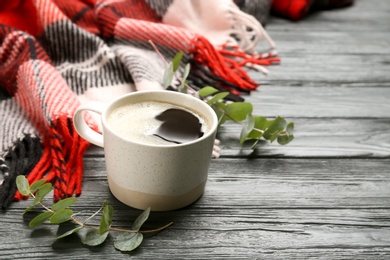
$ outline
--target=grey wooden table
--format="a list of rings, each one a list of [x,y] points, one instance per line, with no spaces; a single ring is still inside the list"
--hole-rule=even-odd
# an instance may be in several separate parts
[[[350,8],[317,13],[302,21],[295,23],[276,18],[271,18],[267,29],[277,44],[282,60],[281,65],[270,68],[271,74],[267,77],[257,74],[252,75],[263,83],[260,89],[246,99],[255,105],[255,114],[273,117],[280,115],[296,123],[295,139],[290,145],[262,144],[254,153],[247,147],[240,147],[238,143],[239,127],[234,125],[223,128],[219,136],[222,143],[222,157],[212,161],[206,192],[196,203],[182,210],[152,214],[145,226],[152,228],[174,221],[173,225],[163,232],[145,239],[141,247],[128,255],[115,250],[110,239],[102,247],[90,248],[81,244],[77,235],[58,241],[52,241],[57,234],[57,227],[48,225],[37,228],[27,227],[32,215],[22,216],[23,209],[32,201],[15,203],[0,215],[0,259],[115,259],[132,257],[143,259],[237,258],[254,259],[302,259],[312,257],[326,259],[390,259],[390,2],[386,0],[357,0],[355,5]],[[107,186],[102,149],[92,147],[85,158],[85,173],[83,194],[74,208],[86,216],[97,210],[105,199],[115,207],[114,226],[127,227],[140,212],[125,206],[112,197]]]

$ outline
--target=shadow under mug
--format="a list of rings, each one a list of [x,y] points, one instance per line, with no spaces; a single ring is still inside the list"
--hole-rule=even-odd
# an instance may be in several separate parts
[[[187,94],[163,90],[155,91],[144,91],[130,93],[119,98],[106,105],[96,102],[92,102],[79,106],[74,115],[74,126],[81,137],[94,144],[104,148],[107,177],[110,190],[115,197],[126,205],[143,210],[151,206],[151,211],[165,211],[178,209],[190,205],[202,195],[205,188],[218,122],[216,114],[205,102]],[[210,125],[210,129],[201,137],[193,141],[181,144],[155,145],[146,144],[121,137],[107,121],[108,116],[117,108],[129,104],[144,101],[153,101],[170,103],[176,106],[188,109],[203,116]],[[83,111],[91,111],[97,113],[101,116],[102,134],[91,129],[85,121]]]

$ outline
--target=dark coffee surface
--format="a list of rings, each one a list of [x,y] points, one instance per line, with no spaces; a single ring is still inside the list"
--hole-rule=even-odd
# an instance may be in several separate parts
[[[179,144],[189,142],[197,139],[203,136],[202,125],[198,117],[191,113],[187,111],[180,109],[175,108],[171,108],[166,110],[160,114],[155,117],[157,120],[162,121],[162,123],[153,135],[158,137],[166,141]]]

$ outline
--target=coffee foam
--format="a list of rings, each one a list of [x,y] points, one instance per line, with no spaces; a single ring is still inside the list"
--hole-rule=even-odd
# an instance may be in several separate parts
[[[210,126],[204,117],[187,108],[175,105],[170,103],[157,101],[144,101],[142,102],[126,104],[115,109],[110,113],[107,119],[107,123],[114,132],[123,138],[141,143],[153,145],[171,145],[173,144],[153,135],[153,134],[157,128],[161,125],[161,121],[157,120],[155,117],[168,109],[175,108],[182,109],[196,116],[202,125],[202,130],[205,134],[210,128]]]

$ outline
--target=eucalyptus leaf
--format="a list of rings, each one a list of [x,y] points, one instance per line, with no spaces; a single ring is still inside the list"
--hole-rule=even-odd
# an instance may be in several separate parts
[[[184,69],[184,71],[182,79],[180,88],[180,92],[185,93],[187,93],[186,82],[186,80],[189,74],[190,70],[190,64],[187,64]]]
[[[235,121],[239,121],[238,122],[242,121],[246,119],[247,115],[252,113],[253,107],[251,103],[245,102],[235,102],[226,105],[225,111],[229,118]]]
[[[274,138],[275,137],[274,134],[283,130],[286,126],[287,125],[286,120],[280,117],[277,117],[276,119],[268,121],[268,127],[264,133],[264,135],[263,135],[266,140],[270,140]]]
[[[103,234],[101,236],[99,230],[93,229],[87,229],[87,231],[81,236],[81,240],[83,244],[85,244],[89,246],[97,246],[101,244],[107,239],[109,232],[106,232]]]
[[[206,97],[214,94],[218,92],[219,92],[219,90],[215,88],[210,86],[205,86],[207,87],[204,87],[199,90],[198,89],[198,94],[202,97]]]
[[[110,227],[112,223],[113,213],[113,207],[110,205],[105,205],[104,207],[102,216],[99,228],[99,232],[101,236],[102,235],[109,230]]]
[[[290,122],[287,126],[286,128],[286,132],[290,135],[292,135],[294,131],[294,122]]]
[[[70,206],[74,204],[77,200],[78,199],[74,197],[70,197],[61,200],[54,204],[51,208],[53,211],[57,211],[68,208]]]
[[[217,102],[213,104],[212,107],[217,116],[218,120],[218,126],[219,126],[225,123],[228,119],[228,117],[226,115],[225,110],[226,104],[222,102]]]
[[[211,105],[223,99],[230,94],[227,92],[222,92],[220,93],[219,93],[215,95],[210,99],[205,102],[209,105]]]
[[[34,227],[40,225],[50,218],[53,214],[53,212],[47,211],[40,214],[34,218],[29,222],[29,226],[32,227]]]
[[[56,240],[61,239],[70,235],[77,232],[81,229],[84,228],[80,226],[75,228],[71,230],[70,230],[59,236],[55,238]]]
[[[42,185],[46,183],[46,180],[44,179],[40,179],[42,180],[39,180],[33,183],[30,187],[31,193],[33,193],[37,191]]]
[[[173,64],[172,71],[175,72],[178,70],[178,69],[180,65],[183,55],[183,51],[181,51],[177,53],[172,60],[172,66]]]
[[[114,247],[119,250],[122,251],[132,251],[135,249],[142,243],[143,239],[143,234],[141,233],[131,233],[125,232],[127,233],[120,233],[116,238],[114,242]]]
[[[141,228],[144,223],[148,218],[150,214],[150,207],[149,207],[140,214],[134,222],[132,226],[132,230],[137,230],[137,231]]]
[[[254,116],[255,128],[260,130],[264,130],[266,129],[268,125],[268,121],[265,117],[261,116]]]
[[[27,196],[30,194],[30,188],[29,183],[27,179],[24,175],[18,175],[16,179],[16,182],[17,188],[22,195]]]
[[[278,137],[281,132],[282,131],[277,131],[275,132],[271,135],[270,139],[269,139],[271,143],[275,141]]]
[[[170,62],[167,68],[164,72],[163,79],[163,84],[164,88],[168,88],[172,83],[172,81],[174,74],[173,68],[173,64],[174,63]]]
[[[186,64],[185,68],[184,69],[182,80],[184,82],[186,81],[188,76],[190,72],[191,67],[190,64]]]
[[[50,218],[50,223],[53,224],[59,224],[65,222],[69,220],[71,220],[71,218],[73,214],[73,210],[69,209],[63,209],[54,213]]]
[[[248,138],[253,139],[258,139],[262,137],[264,132],[264,128],[265,130],[267,126],[267,120],[265,117],[259,116],[254,116],[254,128],[250,134],[249,132]]]
[[[291,122],[286,126],[286,130],[283,134],[279,134],[279,135],[277,139],[278,143],[282,145],[285,145],[291,142],[294,138],[293,131],[294,133],[294,124],[295,123]]]
[[[40,203],[36,202],[35,204],[35,201],[32,205],[25,209],[23,214],[27,213],[28,212],[34,208],[34,207]]]
[[[286,131],[287,132],[283,132],[283,134],[279,134],[278,139],[277,137],[277,142],[282,145],[285,145],[292,141],[294,138],[293,134],[290,134]]]
[[[245,123],[243,126],[240,136],[240,144],[243,144],[244,142],[247,138],[249,134],[250,133],[251,133],[254,128],[255,124],[254,119],[252,115],[253,114],[248,114],[246,118]]]
[[[51,183],[47,183],[43,185],[42,185],[38,190],[35,196],[34,203],[41,201],[47,194],[51,192],[53,188]]]

